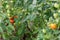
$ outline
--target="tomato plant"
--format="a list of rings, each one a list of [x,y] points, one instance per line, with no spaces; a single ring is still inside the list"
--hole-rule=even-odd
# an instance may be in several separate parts
[[[0,0],[0,40],[60,40],[60,1],[58,0]]]

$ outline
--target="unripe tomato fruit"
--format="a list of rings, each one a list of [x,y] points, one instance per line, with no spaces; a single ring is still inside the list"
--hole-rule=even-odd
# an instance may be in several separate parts
[[[50,28],[54,30],[55,29],[57,28],[57,25],[55,24],[50,24]]]
[[[55,13],[53,14],[54,18],[58,18],[58,13]]]
[[[45,29],[41,30],[44,32],[42,33],[46,33],[46,30]]]
[[[55,8],[59,8],[59,4],[57,3],[55,3],[54,6]]]

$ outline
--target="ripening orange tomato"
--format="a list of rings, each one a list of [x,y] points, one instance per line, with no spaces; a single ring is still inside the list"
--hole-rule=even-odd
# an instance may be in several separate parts
[[[55,29],[57,29],[57,24],[53,23],[55,24],[50,24],[50,28],[54,30]]]
[[[18,16],[12,16],[14,17],[10,17],[10,23],[13,24],[14,24],[15,20],[14,22],[14,18],[18,18]]]
[[[10,24],[11,22],[13,25],[14,21],[15,20],[10,20]]]
[[[11,17],[10,19],[10,23],[13,24],[14,22],[14,17]]]

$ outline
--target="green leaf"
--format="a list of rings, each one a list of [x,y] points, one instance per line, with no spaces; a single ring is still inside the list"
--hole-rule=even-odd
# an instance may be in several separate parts
[[[0,28],[0,32],[3,33],[3,30],[1,26]]]

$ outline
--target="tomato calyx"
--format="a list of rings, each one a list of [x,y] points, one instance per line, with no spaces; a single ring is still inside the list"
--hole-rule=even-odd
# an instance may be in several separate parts
[[[14,18],[18,18],[18,16],[14,16]]]

